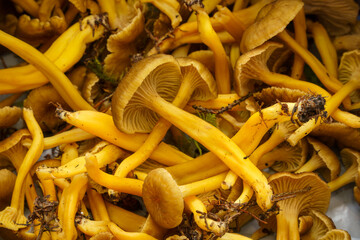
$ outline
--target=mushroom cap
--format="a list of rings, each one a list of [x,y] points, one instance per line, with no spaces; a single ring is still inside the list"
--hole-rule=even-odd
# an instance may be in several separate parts
[[[265,42],[284,30],[288,24],[292,21],[304,5],[301,0],[278,0],[264,6],[260,11],[257,16],[255,22],[246,29],[243,34],[240,46],[241,52],[246,52],[257,47],[261,45]]]
[[[179,187],[176,182],[171,175],[166,169],[162,168],[158,168],[149,172],[147,176],[144,181],[142,193],[144,202],[148,212],[157,224],[163,227],[168,229],[173,228],[179,225],[182,221],[182,216],[184,209],[184,203],[182,193]]]
[[[307,240],[318,239],[324,235],[329,231],[333,229],[335,229],[335,225],[331,218],[330,218],[326,215],[323,213],[313,209],[309,211],[308,215],[312,217],[313,221],[312,227],[311,227],[309,231],[302,235],[301,234],[301,239]]]
[[[326,233],[323,237],[319,238],[319,240],[351,240],[351,236],[350,235],[347,231],[339,229],[333,229]]]
[[[0,120],[1,118],[0,124],[0,128],[6,128],[10,127],[15,124],[16,124],[22,115],[22,113],[21,108],[17,107],[13,107],[7,106],[6,107],[0,108]]]
[[[0,194],[0,202],[10,202],[11,197],[15,183],[16,177],[16,175],[12,172],[7,169],[0,169],[0,187],[1,185]]]
[[[299,219],[299,231],[300,235],[306,234],[311,228],[313,224],[313,219],[312,217],[308,215],[303,215],[305,216],[300,216]]]
[[[26,129],[21,129],[15,132],[9,137],[0,142],[0,154],[8,150],[20,142],[23,137],[29,137],[31,136],[30,132]]]
[[[339,174],[341,169],[340,162],[337,156],[328,146],[317,140],[313,138],[309,137],[307,137],[308,142],[311,144],[314,150],[314,154],[317,154],[324,163],[325,163],[326,167],[324,168],[319,169],[326,181],[330,181],[335,179]]]
[[[63,109],[67,110],[71,109],[52,85],[45,85],[38,88],[32,90],[24,101],[24,107],[33,109],[34,116],[43,131],[47,131],[56,130],[64,122],[56,116],[55,112],[56,108],[55,104],[59,104]]]
[[[350,51],[343,53],[342,57],[341,58],[338,70],[338,77],[340,81],[344,84],[351,80],[360,81],[360,50],[356,49],[357,50]],[[356,89],[356,91],[351,92],[350,97],[353,102],[360,102],[360,91]]]
[[[283,45],[279,43],[273,42],[268,42],[256,48],[241,55],[238,59],[235,65],[234,80],[234,89],[236,93],[240,96],[245,96],[250,92],[254,90],[256,82],[255,79],[259,79],[259,74],[262,71],[269,71],[269,70],[266,64],[268,59],[275,50],[279,48],[283,47]]]
[[[305,162],[307,157],[308,149],[308,145],[305,139],[299,142],[294,148],[289,143],[285,142],[280,144],[270,152],[265,154],[260,158],[257,166],[261,169],[268,168],[270,165],[272,169],[279,172],[286,171],[290,172],[295,171],[302,166]],[[269,163],[271,164],[265,164]]]
[[[189,58],[176,58],[181,68],[183,78],[191,78],[193,85],[194,90],[191,97],[192,100],[196,100],[205,101],[211,99],[217,98],[217,89],[216,82],[213,76],[206,66],[200,62],[196,60]]]
[[[117,87],[112,98],[112,111],[115,124],[117,128],[126,133],[131,134],[137,132],[150,132],[158,120],[160,116],[151,110],[144,101],[148,96],[156,91],[158,95],[167,101],[172,102],[180,86],[182,77],[180,67],[175,58],[170,55],[159,54],[157,55],[153,55],[135,63]]]
[[[271,106],[279,101],[282,102],[295,102],[299,99],[298,98],[303,96],[307,93],[305,92],[297,89],[293,89],[281,87],[272,87],[274,86],[266,88],[263,89],[259,92],[254,93],[253,96],[259,104],[260,105],[264,108]]]
[[[331,123],[323,123],[316,127],[311,133],[312,136],[321,137],[328,137],[335,138],[338,143],[339,144],[343,147],[346,147],[355,149],[360,151],[360,130],[358,129],[352,128],[342,123],[338,122],[333,122]]]
[[[345,148],[341,150],[340,153],[342,161],[346,169],[350,168],[352,166],[356,166],[356,167],[360,165],[360,154],[359,152],[349,148]]]
[[[86,74],[85,81],[83,84],[82,91],[81,89],[82,95],[86,101],[93,105],[94,104],[94,100],[100,93],[101,92],[99,84],[97,84],[100,80],[96,74],[92,72]]]
[[[280,208],[280,211],[285,211],[289,210],[304,214],[308,213],[312,208],[320,212],[324,213],[327,211],[330,201],[331,192],[327,184],[316,174],[312,172],[295,174],[287,172],[280,172],[274,174],[269,177],[269,183],[272,187],[274,194],[286,193],[290,193],[299,190],[303,190],[309,188],[309,190],[298,194],[294,197],[283,200],[277,202]]]
[[[304,6],[304,10],[307,15],[316,15],[320,23],[323,24],[330,36],[343,35],[349,32],[351,28],[355,23],[358,15],[359,7],[355,0],[303,0],[305,5]]]
[[[192,52],[188,55],[188,57],[198,61],[205,65],[210,71],[210,72],[215,73],[215,66],[214,53],[210,50],[200,50]]]

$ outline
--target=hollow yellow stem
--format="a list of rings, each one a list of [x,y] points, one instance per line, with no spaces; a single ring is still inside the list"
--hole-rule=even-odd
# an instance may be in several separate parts
[[[110,231],[108,227],[108,225],[109,221],[93,220],[82,218],[79,223],[77,223],[76,227],[83,233],[88,236],[93,236],[99,233],[104,232],[108,232]]]
[[[30,45],[0,30],[0,43],[28,62],[34,66],[46,76],[58,92],[67,103],[71,107],[76,110],[85,109],[90,110],[94,110],[82,97],[69,80],[63,72],[50,61],[40,52],[34,48]]]
[[[87,194],[89,201],[90,207],[92,211],[94,219],[94,220],[99,221],[110,221],[109,215],[103,199],[101,195],[96,190],[89,188],[88,187]]]
[[[25,187],[24,182],[26,177],[30,171],[32,166],[38,159],[40,157],[43,150],[43,135],[41,129],[36,121],[34,116],[32,110],[24,108],[23,111],[23,116],[29,130],[31,134],[33,139],[33,143],[26,154],[24,159],[18,171],[16,180],[13,192],[11,201],[11,205],[1,212],[0,213],[0,223],[10,229],[15,230],[26,226],[20,226],[17,224],[26,224],[26,218],[21,211],[21,207],[22,203],[21,200],[24,196],[25,192]]]
[[[114,223],[112,222],[111,221],[108,225],[109,228],[113,235],[119,240],[136,240],[140,239],[147,240],[155,240],[157,239],[153,237],[148,234],[144,233],[132,232],[126,232]]]
[[[122,148],[135,152],[143,143],[148,135],[146,134],[127,134],[123,133],[116,128],[114,124],[113,120],[111,116],[104,113],[97,112],[93,111],[79,111],[71,113],[64,111],[60,111],[60,118],[69,123],[101,138]],[[151,155],[150,158],[155,160],[166,165],[172,165],[188,161],[192,159],[192,158],[170,146],[162,142],[158,146]]]
[[[38,176],[44,179],[59,178],[65,178],[72,177],[78,174],[87,172],[86,165],[86,156],[81,156],[77,158],[70,161],[66,164],[56,168],[39,167],[36,172]],[[111,144],[108,144],[98,151],[93,153],[99,160],[100,167],[104,167],[107,164],[111,163],[127,155],[127,153],[121,149]]]
[[[323,62],[325,67],[328,71],[331,77],[337,78],[338,74],[338,61],[337,52],[326,30],[321,23],[317,22],[312,22],[308,21],[308,27],[310,31],[311,31],[318,51],[319,51],[322,61]]]
[[[203,42],[205,44],[213,51],[215,60],[215,76],[217,87],[219,93],[230,93],[230,76],[228,59],[220,39],[219,38],[212,26],[208,15],[203,9],[199,8],[195,10],[197,11],[197,15],[198,27],[201,39]]]
[[[61,160],[61,165],[64,165],[76,158],[78,158],[79,155],[78,150],[78,146],[75,142],[71,142],[73,143],[65,144],[60,146],[60,150],[62,151]]]
[[[86,166],[88,174],[94,181],[101,185],[114,190],[120,192],[141,196],[142,194],[142,188],[143,182],[137,179],[123,178],[117,177],[106,173],[100,170],[97,161],[96,156],[88,154],[86,157]]]
[[[207,211],[206,207],[202,201],[198,198],[195,196],[189,196],[184,198],[184,201],[188,209],[193,213],[194,219],[197,225],[202,229],[213,233],[218,236],[220,236],[224,235],[227,230],[227,224],[224,222],[220,221],[216,221],[207,217],[206,218]]]
[[[305,49],[307,49],[307,43],[306,26],[306,22],[304,8],[302,8],[298,13],[294,19],[293,21],[294,25],[295,35],[295,40]],[[295,53],[294,60],[291,71],[291,77],[295,78],[296,79],[300,79],[303,73],[304,65],[304,61],[301,57],[296,54]]]
[[[67,192],[65,206],[63,216],[63,227],[65,235],[65,239],[67,240],[71,240],[75,238],[76,238],[76,230],[74,222],[75,220],[75,216],[77,211],[77,207],[79,203],[82,199],[86,191],[86,188],[88,180],[87,176],[84,174],[80,174],[73,177],[72,181],[69,186]]]

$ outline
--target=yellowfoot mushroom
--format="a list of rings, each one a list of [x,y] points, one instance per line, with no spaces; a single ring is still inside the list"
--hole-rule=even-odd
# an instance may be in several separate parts
[[[333,229],[326,233],[323,237],[319,238],[319,240],[351,240],[351,236],[350,235],[347,231],[339,229]]]
[[[163,55],[154,55],[137,62],[133,66],[118,86],[114,94],[112,102],[112,108],[115,125],[123,131],[130,133],[138,131],[150,131],[157,118],[157,114],[159,114],[177,127],[202,144],[216,155],[233,171],[252,186],[257,194],[257,200],[262,209],[266,209],[270,208],[272,204],[270,199],[272,194],[266,179],[260,171],[253,165],[249,159],[243,158],[246,156],[239,147],[219,130],[212,125],[202,120],[197,117],[182,110],[167,102],[170,96],[176,92],[180,83],[178,71],[178,68],[172,59]],[[150,126],[144,123],[139,123],[140,119],[134,121],[134,116],[148,119]]]
[[[269,182],[273,188],[274,192],[276,194],[303,191],[298,193],[293,197],[276,202],[279,208],[279,212],[276,216],[277,222],[277,239],[300,239],[300,236],[298,226],[298,218],[301,213],[314,209],[323,213],[326,212],[329,205],[331,192],[329,188],[324,181],[323,181],[314,173],[307,173],[295,174],[283,172],[274,174],[269,177]]]
[[[325,235],[328,232],[334,229],[335,229],[335,225],[331,218],[330,218],[325,214],[319,211],[312,209],[312,211],[311,209],[307,215],[308,217],[309,215],[312,219],[312,225],[310,229],[306,233],[301,235],[301,239],[308,240],[314,239],[319,239]]]
[[[302,166],[294,173],[307,172],[311,172],[317,169],[322,172],[323,177],[329,182],[337,178],[340,172],[340,162],[338,158],[334,152],[327,146],[323,143],[313,138],[308,137],[307,139],[310,144],[313,148],[313,152],[311,158]]]
[[[177,226],[181,223],[184,209],[184,197],[191,196],[210,191],[219,188],[221,183],[225,177],[225,173],[220,174],[200,181],[179,186],[170,173],[165,168],[157,168],[157,169],[150,171],[144,181],[142,196],[148,212],[159,225],[165,228],[172,228]]]

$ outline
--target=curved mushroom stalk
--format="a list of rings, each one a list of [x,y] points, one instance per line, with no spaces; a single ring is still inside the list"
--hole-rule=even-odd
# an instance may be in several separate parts
[[[307,141],[312,145],[314,150],[312,156],[303,166],[298,169],[295,173],[306,172],[311,172],[317,170],[315,169],[323,170],[323,176],[328,182],[333,180],[339,176],[340,170],[340,162],[338,158],[334,152],[327,146],[319,141],[309,137],[308,136]]]
[[[174,105],[180,108],[184,107],[190,98],[206,100],[211,98],[215,98],[217,94],[216,89],[215,82],[210,72],[199,62],[185,58],[178,58],[177,60],[181,68],[182,76],[182,82],[176,95],[173,101]],[[121,177],[126,177],[129,172],[134,169],[146,160],[161,141],[172,124],[163,118],[160,118],[146,140],[136,152],[129,157],[123,160],[118,167],[114,175]]]
[[[141,115],[151,122],[158,118],[156,113],[163,117],[187,134],[202,144],[216,155],[233,171],[252,186],[257,194],[257,199],[259,204],[263,209],[267,209],[271,207],[271,190],[267,183],[266,179],[263,175],[249,159],[243,158],[247,155],[231,140],[218,129],[212,125],[176,107],[167,101],[174,92],[176,93],[180,82],[178,74],[169,75],[171,69],[175,68],[175,72],[179,71],[173,60],[169,59],[167,64],[163,62],[164,55],[153,55],[133,65],[131,69],[118,86],[113,96],[112,107],[115,125],[123,131],[130,133],[137,131],[150,131],[151,127],[140,128],[141,126],[135,126],[130,122],[130,118]],[[151,69],[144,69],[143,66],[151,63]]]
[[[331,193],[326,183],[319,178],[315,173],[309,173],[293,174],[283,172],[285,173],[278,173],[274,174],[269,177],[269,182],[273,188],[274,193],[289,193],[299,191],[294,197],[278,201],[277,204],[279,208],[279,213],[276,217],[277,221],[277,239],[300,239],[300,236],[298,226],[298,222],[299,214],[304,211],[309,211],[311,208],[324,213],[327,210],[330,200]]]
[[[97,21],[103,21],[104,17],[100,17],[96,15],[92,15],[83,19],[83,21],[74,24],[70,27],[54,41],[54,42],[44,54],[48,58],[59,68],[64,72],[71,68],[74,64],[80,60],[84,53],[87,44],[96,40],[104,33],[104,26],[100,24],[98,25],[93,24]],[[0,94],[8,93],[19,92],[38,87],[43,85],[49,82],[49,79],[46,77],[32,65],[26,65],[28,66],[14,67],[0,70],[1,75],[0,82]],[[90,24],[86,24],[88,20]],[[81,24],[82,28],[79,28]]]
[[[207,217],[207,211],[205,206],[202,201],[198,198],[194,196],[189,196],[184,198],[184,201],[187,208],[193,213],[195,222],[199,227],[205,231],[210,232],[220,237],[224,235],[228,230],[229,227],[227,223],[222,221],[216,221]]]
[[[221,183],[225,177],[225,173],[219,174],[215,176],[202,180],[179,186],[171,174],[165,168],[158,168],[149,172],[144,181],[143,189],[142,193],[143,199],[148,211],[156,223],[165,228],[172,228],[177,226],[181,223],[184,209],[184,198],[188,196],[193,196],[202,193],[208,192],[219,188]]]
[[[337,190],[343,186],[352,182],[354,182],[359,172],[358,171],[359,166],[360,162],[360,154],[359,152],[352,149],[346,148],[345,148],[341,150],[340,154],[342,161],[346,168],[345,172],[335,179],[329,182],[328,185],[330,189],[332,192]]]
[[[11,205],[1,212],[0,213],[0,223],[7,228],[13,230],[17,230],[26,227],[25,225],[17,225],[26,223],[26,219],[22,210],[23,206],[21,200],[23,200],[25,195],[25,187],[24,183],[27,176],[32,166],[38,159],[40,157],[43,150],[43,136],[42,132],[33,115],[32,110],[27,109],[23,109],[23,113],[24,119],[31,134],[33,139],[33,143],[30,148],[27,152],[20,167],[18,171],[11,202]]]
[[[86,172],[86,156],[80,156],[70,161],[64,165],[54,168],[44,166],[40,166],[36,171],[37,175],[42,179],[66,178],[75,176],[75,175]],[[121,149],[113,145],[106,142],[100,142],[90,153],[94,154],[99,160],[99,165],[102,167],[117,160],[117,159],[122,157],[127,156],[127,153]]]

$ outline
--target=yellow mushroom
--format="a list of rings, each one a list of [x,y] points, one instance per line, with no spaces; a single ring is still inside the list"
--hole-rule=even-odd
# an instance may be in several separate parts
[[[33,115],[32,110],[27,109],[23,109],[24,119],[31,134],[33,139],[33,143],[30,148],[27,152],[21,165],[19,169],[15,184],[14,191],[12,197],[11,205],[0,212],[0,221],[2,225],[9,229],[17,230],[26,226],[17,225],[26,223],[26,219],[21,210],[22,206],[21,200],[25,194],[24,190],[25,188],[24,182],[33,164],[37,161],[41,154],[43,150],[43,136],[42,132]]]
[[[315,139],[308,137],[307,140],[312,146],[314,151],[310,159],[294,173],[306,172],[310,172],[314,171],[318,169],[323,173],[323,177],[329,182],[337,178],[340,172],[340,161],[336,155],[331,149],[321,142]]]
[[[259,205],[264,209],[271,207],[270,195],[271,197],[271,190],[267,185],[267,180],[262,174],[248,159],[244,159],[245,153],[231,140],[220,131],[212,125],[176,107],[170,103],[172,94],[176,93],[180,81],[177,73],[170,75],[170,71],[176,72],[178,68],[170,56],[162,55],[153,55],[142,60],[133,65],[133,66],[118,86],[114,94],[112,102],[112,109],[115,125],[121,130],[129,133],[149,131],[149,125],[134,121],[133,117],[135,116],[147,119],[151,125],[157,117],[156,113],[163,117],[202,144],[219,157],[225,164],[254,188],[258,198],[257,198]],[[150,64],[147,69],[142,66]],[[133,105],[142,107],[133,108]],[[165,62],[164,58],[169,58]]]

